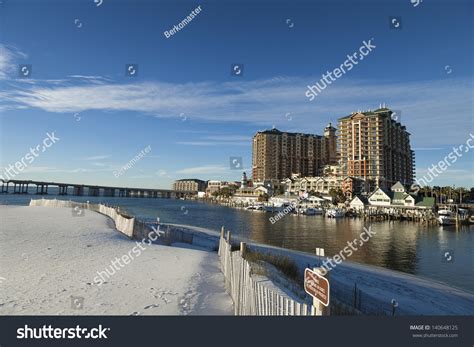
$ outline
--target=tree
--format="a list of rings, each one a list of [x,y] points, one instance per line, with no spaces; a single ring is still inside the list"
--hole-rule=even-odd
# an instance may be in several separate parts
[[[346,197],[343,192],[341,188],[336,189],[332,188],[329,191],[329,195],[330,195],[334,203],[338,204],[339,203],[343,203],[346,201]]]
[[[263,202],[268,201],[269,195],[266,193],[264,193],[258,197],[258,201],[261,202]]]

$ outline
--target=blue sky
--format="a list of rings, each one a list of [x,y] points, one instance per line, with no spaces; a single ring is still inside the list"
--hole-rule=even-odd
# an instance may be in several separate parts
[[[92,0],[40,1],[3,0],[0,4],[0,168],[16,163],[52,130],[61,140],[39,156],[16,178],[54,180],[78,183],[167,188],[176,178],[195,177],[206,179],[239,179],[242,171],[229,169],[229,156],[241,156],[246,170],[251,170],[251,138],[256,131],[275,126],[281,130],[321,134],[326,124],[357,110],[375,109],[382,103],[401,112],[401,121],[409,129],[419,177],[451,151],[452,146],[464,143],[474,132],[472,102],[472,24],[473,6],[471,1],[424,1],[415,6],[409,0],[379,1],[134,1],[104,0],[99,7]],[[312,102],[305,97],[306,86],[320,80],[322,74],[339,66],[366,41],[371,40],[376,47],[366,58],[327,88]],[[436,184],[473,185],[473,151],[462,157],[437,179]],[[118,179],[112,174],[148,145],[152,151]],[[200,4],[201,12],[184,28],[168,39],[162,33],[178,24]],[[20,64],[32,65],[31,78],[20,78],[17,71]],[[125,77],[125,66],[129,63],[138,64],[138,77]],[[232,63],[244,63],[244,76],[230,76]],[[390,30],[389,16],[401,17],[402,30]]]

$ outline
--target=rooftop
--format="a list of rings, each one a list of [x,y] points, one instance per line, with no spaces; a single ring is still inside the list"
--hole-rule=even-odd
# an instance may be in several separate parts
[[[259,134],[279,135],[283,135],[284,134],[290,136],[296,136],[315,137],[322,137],[321,135],[311,134],[302,133],[288,132],[283,132],[275,128],[272,128],[272,129],[260,131],[257,132],[256,135]]]

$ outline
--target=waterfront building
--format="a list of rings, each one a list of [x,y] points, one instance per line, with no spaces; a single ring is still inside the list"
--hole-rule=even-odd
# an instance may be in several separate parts
[[[367,191],[372,191],[376,188],[389,189],[395,182],[400,181],[404,187],[408,187],[413,183],[414,175],[414,153],[411,149],[409,135],[405,126],[391,117],[393,112],[389,108],[382,107],[374,111],[356,112],[339,119],[337,139],[341,169],[341,176],[346,177],[353,177],[367,182]]]
[[[237,203],[253,203],[266,200],[269,191],[266,187],[262,186],[256,187],[242,187],[236,190],[233,196],[232,195],[232,200]]]
[[[293,194],[298,195],[301,193],[307,193],[311,192],[324,194],[327,195],[331,189],[339,189],[341,186],[341,178],[336,176],[322,177],[317,176],[315,177],[301,177],[303,178],[292,176],[294,177],[284,180],[287,194]]]
[[[356,196],[350,201],[349,205],[352,209],[359,212],[364,211],[365,208],[369,203],[366,197],[360,196]]]
[[[341,188],[344,194],[349,201],[355,196],[367,196],[369,191],[368,183],[364,180],[360,178],[354,177],[346,177],[341,180]]]
[[[283,132],[274,128],[270,130],[261,131],[257,132],[253,138],[252,173],[253,181],[276,180],[283,180],[290,177],[294,173],[299,174],[303,177],[308,176],[315,176],[319,174],[324,164],[334,163],[337,159],[337,152],[336,129],[330,124],[324,129],[324,136],[310,134]]]
[[[205,191],[206,187],[206,181],[201,180],[197,179],[179,179],[181,180],[176,180],[173,184],[173,190],[176,191],[194,192],[196,193],[199,191]]]
[[[252,182],[247,178],[246,172],[243,172],[242,177],[240,183],[240,188],[237,189],[233,195],[232,200],[237,203],[254,203],[258,201],[266,200],[266,198],[271,192],[271,188],[264,185],[259,184],[254,186]]]
[[[391,193],[382,188],[377,188],[373,193],[369,195],[368,200],[369,204],[373,206],[383,206],[387,207],[391,205]]]
[[[416,200],[415,206],[418,208],[427,209],[433,209],[435,206],[435,198],[433,197],[418,197]]]
[[[392,195],[391,200],[391,204],[395,206],[401,206],[414,207],[415,205],[415,198],[409,194],[405,191],[405,187],[399,182],[398,182],[391,187]]]
[[[397,182],[391,187],[390,191],[380,188],[376,189],[368,198],[369,204],[373,206],[384,206],[399,207],[408,208],[412,207],[427,208],[434,208],[434,198],[422,197],[418,197],[413,195],[406,192],[405,188],[401,182]]]
[[[280,185],[278,184],[280,183],[273,181],[275,180],[265,180],[263,181],[255,181],[253,182],[255,187],[265,187],[268,195],[273,195],[275,191],[276,187],[278,189]]]
[[[228,182],[217,180],[210,180],[207,182],[206,193],[206,194],[211,195],[212,193],[220,191],[223,188],[227,186],[228,186]]]

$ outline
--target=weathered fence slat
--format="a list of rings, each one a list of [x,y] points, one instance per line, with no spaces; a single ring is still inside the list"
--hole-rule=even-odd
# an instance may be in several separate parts
[[[237,315],[308,315],[313,313],[308,311],[308,305],[300,303],[275,292],[267,287],[262,282],[254,280],[251,275],[251,264],[241,256],[245,253],[245,243],[241,243],[241,251],[232,251],[231,234],[229,230],[224,238],[224,229],[222,227],[218,253],[222,270],[224,275],[225,287],[234,302],[234,313]]]

